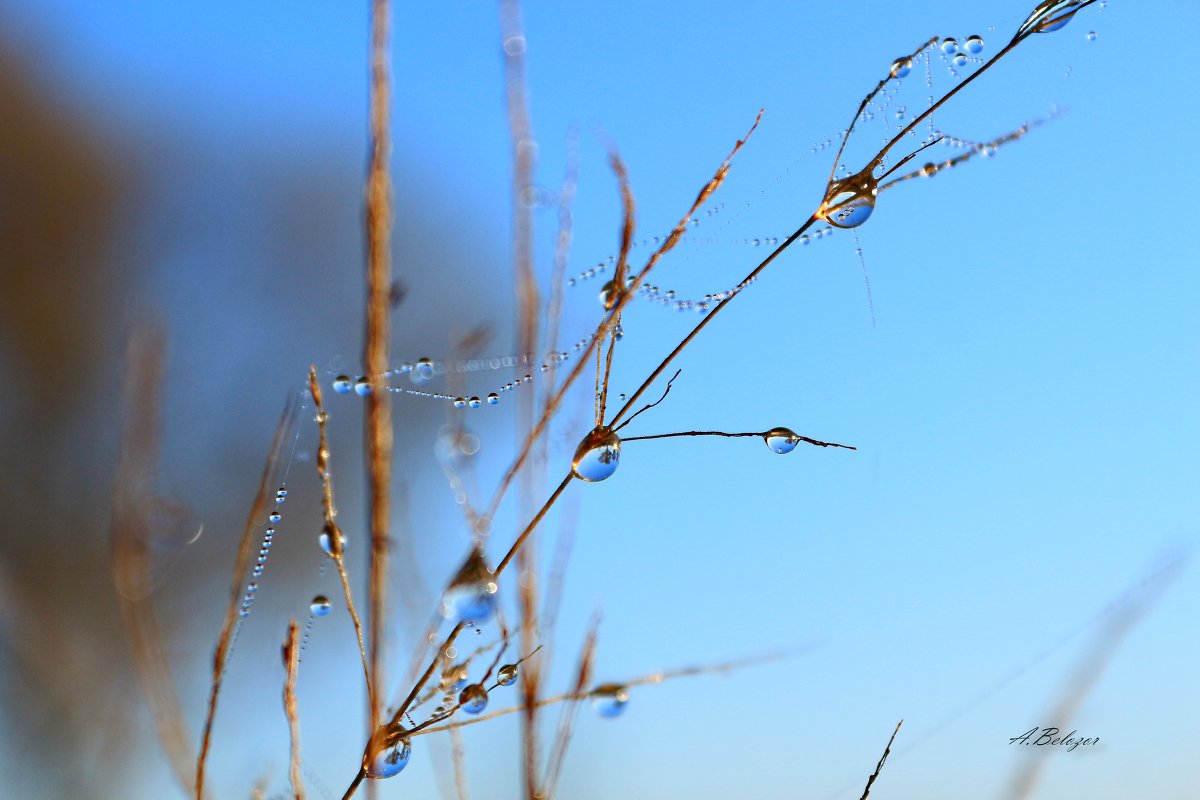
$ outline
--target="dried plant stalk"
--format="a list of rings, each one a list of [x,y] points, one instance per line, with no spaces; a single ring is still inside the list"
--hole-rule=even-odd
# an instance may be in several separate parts
[[[885,762],[888,757],[891,747],[898,732],[903,723],[901,718],[894,730],[884,751],[878,762],[874,772],[869,777],[860,800],[867,800],[871,787],[880,774]]]
[[[145,325],[136,329],[127,344],[120,449],[114,482],[111,530],[111,564],[114,583],[139,678],[151,709],[159,739],[174,774],[185,791],[191,791],[195,782],[195,745],[187,731],[170,668],[161,629],[151,601],[151,561],[149,520],[154,500],[153,487],[158,468],[160,412],[165,355],[163,331]]]
[[[276,429],[256,494],[242,532],[235,561],[229,600],[213,658],[210,693],[197,764],[194,796],[199,800],[203,798],[206,759],[211,745],[211,734],[233,633],[238,619],[238,609],[254,546],[254,534],[259,520],[265,519],[273,497],[272,478],[283,463],[288,443],[293,440],[297,419],[298,404],[293,396],[286,404]]]
[[[304,800],[303,781],[301,773],[300,734],[298,712],[298,705],[295,692],[299,666],[299,626],[294,618],[289,621],[288,630],[283,649],[286,672],[285,686],[283,692],[284,708],[289,727],[290,746],[289,753],[289,772],[295,800]]]

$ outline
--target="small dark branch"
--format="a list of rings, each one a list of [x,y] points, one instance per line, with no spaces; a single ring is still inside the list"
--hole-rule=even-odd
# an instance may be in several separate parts
[[[869,777],[865,788],[860,800],[867,800],[871,788],[873,784],[878,777],[890,752],[892,744],[904,720],[900,720],[892,734],[886,747],[876,766],[875,770]]]
[[[768,432],[733,432],[711,431],[688,431],[683,432],[627,437],[622,437],[622,443],[633,441],[650,440],[681,437],[690,437],[711,436],[733,438],[764,438]],[[856,451],[858,447],[818,440],[803,436],[797,436],[799,440],[815,446],[840,448]]]
[[[652,403],[646,405],[632,415],[623,423],[613,430],[618,431],[627,425],[642,413],[651,409],[662,403],[668,395],[672,387],[674,380],[681,374],[681,370],[677,370],[669,380],[660,398]]]

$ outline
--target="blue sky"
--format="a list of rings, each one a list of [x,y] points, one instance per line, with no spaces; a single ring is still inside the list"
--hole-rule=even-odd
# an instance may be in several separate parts
[[[602,484],[573,486],[557,521],[577,517],[554,679],[564,686],[587,619],[602,609],[598,678],[612,680],[783,648],[803,651],[775,664],[637,689],[622,719],[582,717],[562,780],[563,797],[856,797],[898,718],[906,722],[874,797],[996,796],[1021,761],[1007,740],[1042,725],[1102,626],[1100,612],[1165,555],[1195,542],[1197,278],[1189,225],[1196,212],[1195,110],[1187,35],[1200,21],[1192,3],[1091,6],[1061,31],[1033,37],[936,118],[944,132],[984,141],[1059,109],[1066,112],[994,156],[884,193],[867,225],[788,251],[684,353],[670,399],[629,428],[631,434],[707,429],[747,431],[786,425],[805,435],[858,445],[857,453],[804,448],[780,458],[753,440],[680,439],[627,444],[617,475]],[[0,21],[50,90],[89,117],[139,175],[128,240],[129,286],[122,315],[153,308],[173,325],[168,478],[207,519],[229,518],[228,481],[248,489],[278,404],[312,360],[328,373],[352,369],[359,349],[359,185],[366,152],[366,13],[361,3],[132,4],[117,12],[92,3],[53,1],[0,13]],[[644,4],[615,1],[524,6],[539,185],[553,191],[561,182],[569,128],[582,131],[571,274],[614,253],[620,208],[600,137],[621,149],[638,202],[639,239],[668,231],[761,107],[765,117],[690,242],[662,262],[653,282],[693,298],[734,285],[765,252],[740,240],[787,236],[819,203],[833,153],[811,149],[837,133],[894,58],[933,36],[982,36],[991,55],[1031,10],[1020,2]],[[453,2],[399,11],[394,35],[398,274],[410,288],[394,324],[397,357],[444,356],[449,337],[483,321],[497,330],[493,352],[510,352],[509,166],[496,16],[488,4]],[[1182,796],[1196,777],[1179,770],[1200,708],[1189,674],[1198,657],[1196,569],[1188,566],[1126,639],[1070,724],[1103,745],[1050,756],[1039,796]],[[285,786],[275,647],[289,608],[329,582],[298,523],[296,546],[236,655],[214,755],[219,796],[242,795],[265,768]],[[310,768],[321,783],[339,788],[360,744],[355,656],[340,614],[316,628],[301,698]],[[430,452],[442,410],[398,400],[406,512],[430,587],[446,581],[469,539]],[[627,314],[612,391],[631,391],[697,318],[643,303]],[[181,693],[198,731],[206,660],[222,596],[196,577],[161,602],[204,643],[179,646]],[[505,720],[465,734],[473,796],[514,796],[517,726]],[[468,417],[484,444],[476,465],[485,497],[512,446],[510,403]],[[341,493],[348,530],[360,519],[355,401],[335,397],[347,473]],[[864,126],[851,152],[868,156],[902,107],[910,118],[930,94],[920,64],[886,112]],[[427,796],[447,762],[423,736],[411,764],[380,796]],[[572,342],[599,321],[598,280],[568,290],[563,337]],[[551,477],[561,471],[588,419],[587,391],[574,398],[555,437]],[[557,217],[536,212],[538,273],[548,276]],[[235,436],[247,455],[224,483],[204,473]],[[142,762],[130,774],[147,797],[165,797],[166,769]],[[518,520],[506,507],[489,548],[502,553]],[[956,80],[937,56],[930,69],[938,93]],[[482,375],[464,390],[481,395],[507,380]],[[232,545],[215,533],[201,544],[214,559]]]

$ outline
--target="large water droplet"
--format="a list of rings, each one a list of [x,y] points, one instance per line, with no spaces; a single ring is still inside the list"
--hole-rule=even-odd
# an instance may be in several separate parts
[[[1083,0],[1043,0],[1034,10],[1018,30],[1017,37],[1023,37],[1032,33],[1051,32],[1059,30],[1071,21],[1074,15],[1082,7]]]
[[[407,737],[401,737],[394,744],[381,750],[375,757],[367,770],[367,777],[374,779],[386,779],[394,776],[404,769],[411,757],[411,739]]]
[[[488,694],[484,686],[480,684],[472,684],[465,687],[460,694],[459,699],[459,703],[462,711],[471,714],[479,714],[488,706]]]
[[[817,215],[836,227],[853,228],[865,222],[873,212],[878,189],[877,181],[871,173],[872,167],[851,177],[831,182]]]
[[[345,537],[339,527],[334,523],[327,523],[319,535],[318,540],[320,547],[326,554],[336,557],[340,557],[344,551],[345,541]]]
[[[619,300],[621,293],[616,290],[614,282],[610,280],[604,284],[599,293],[599,301],[606,311],[612,310]]]
[[[372,393],[372,386],[368,378],[364,377],[359,377],[355,383],[354,389],[356,394],[364,397]]]
[[[347,394],[352,390],[353,386],[352,382],[349,376],[343,375],[339,375],[333,380],[332,387],[336,393]]]
[[[495,609],[498,587],[493,574],[487,565],[481,548],[476,547],[472,551],[448,587],[443,598],[442,613],[445,618],[457,622],[474,622],[478,623],[488,620]]]
[[[442,674],[442,687],[445,691],[452,692],[456,692],[462,689],[467,683],[469,679],[469,671],[465,664],[449,666]]]
[[[314,616],[324,616],[330,613],[331,609],[331,602],[325,595],[316,595],[311,602],[311,611]]]
[[[955,55],[952,59],[954,66],[960,67],[965,66],[968,62],[968,56],[964,53],[960,52]]]
[[[965,40],[964,47],[967,52],[973,55],[980,53],[984,47],[984,40],[979,35],[972,35]]]
[[[498,393],[493,392],[488,394],[486,400],[489,405],[494,405],[498,404],[500,399]]]
[[[597,687],[591,692],[592,704],[594,709],[600,717],[611,718],[621,715],[629,699],[627,690],[622,684],[604,684]]]
[[[895,60],[890,67],[890,73],[893,77],[898,79],[906,77],[911,71],[913,62],[911,57],[905,56]]]
[[[572,466],[573,474],[578,478],[587,482],[598,482],[609,478],[616,470],[619,464],[621,444],[619,436],[607,428],[598,425],[580,443],[575,453]]]
[[[432,361],[428,358],[424,358],[417,359],[409,373],[409,378],[412,383],[419,385],[427,383],[434,377],[434,367]]]
[[[940,47],[943,53],[947,55],[953,55],[958,52],[959,48],[958,41],[952,37],[948,37],[941,42]]]
[[[800,440],[797,434],[791,430],[785,427],[777,427],[764,434],[764,440],[769,448],[776,454],[786,454],[792,452],[798,444]]]
[[[519,668],[517,664],[507,664],[500,667],[497,674],[497,683],[502,686],[509,686],[516,682],[519,674]]]

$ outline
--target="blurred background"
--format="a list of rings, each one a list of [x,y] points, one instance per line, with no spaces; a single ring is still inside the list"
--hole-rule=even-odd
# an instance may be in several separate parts
[[[983,142],[1050,114],[1054,120],[988,158],[883,193],[867,225],[791,248],[684,353],[671,398],[628,428],[630,436],[688,430],[760,431],[777,425],[860,448],[772,454],[756,439],[677,439],[626,444],[619,472],[602,484],[573,486],[540,534],[546,563],[569,551],[548,690],[566,690],[588,620],[600,611],[599,682],[782,650],[792,655],[770,664],[638,688],[618,720],[582,713],[560,785],[561,797],[856,798],[898,719],[906,721],[872,797],[1003,796],[1031,756],[1008,742],[1036,725],[1100,737],[1099,745],[1047,754],[1035,797],[1185,796],[1197,777],[1181,767],[1197,729],[1198,577],[1185,557],[1196,538],[1198,270],[1187,228],[1194,215],[1196,113],[1188,41],[1200,11],[1182,0],[1146,6],[1120,0],[1088,8],[1061,31],[1034,37],[935,117],[941,131]],[[281,407],[315,363],[324,382],[358,369],[362,330],[362,186],[366,157],[366,3],[103,4],[49,0],[0,6],[0,382],[0,503],[0,761],[6,797],[179,797],[136,675],[110,569],[109,525],[126,335],[139,324],[158,324],[168,344],[158,495],[172,499],[152,529],[154,602],[189,733],[198,740],[236,544]],[[694,300],[733,286],[819,203],[839,132],[891,62],[933,36],[982,36],[986,58],[1011,36],[1034,4],[1003,0],[862,5],[704,2],[660,6],[615,2],[524,5],[539,192],[534,193],[538,276],[549,279],[572,129],[578,131],[579,169],[569,275],[577,276],[616,253],[621,206],[602,142],[611,138],[626,161],[639,208],[634,267],[677,220],[761,107],[767,112],[722,189],[650,282]],[[496,10],[458,1],[395,12],[395,273],[405,289],[393,319],[395,361],[453,356],[463,338],[484,331],[484,355],[512,355],[510,160]],[[299,679],[302,738],[310,796],[340,797],[361,754],[363,694],[352,630],[315,540],[320,518],[309,413],[290,462],[288,502],[261,591],[232,656],[214,734],[213,797],[286,796],[287,742],[278,649],[289,616],[305,619],[314,594],[330,595],[336,613],[314,621]],[[467,466],[470,500],[486,500],[515,447],[513,401],[457,412],[436,401],[397,397],[395,625],[389,643],[394,684],[471,537],[435,455],[443,425],[464,420],[481,445]],[[360,399],[330,394],[334,475],[356,588],[365,571]],[[630,393],[699,317],[639,301],[626,316],[611,391]],[[862,127],[850,153],[862,162],[919,109],[970,71],[934,53]],[[471,796],[518,796],[520,740],[512,716],[463,732]],[[415,740],[413,761],[379,796],[435,796],[449,787],[449,744],[432,735]],[[549,476],[556,483],[591,415],[587,386],[572,396],[552,432]],[[567,288],[561,341],[579,341],[601,318],[596,277]],[[487,546],[494,559],[507,549],[521,520],[506,503]],[[463,394],[496,392],[513,374],[467,375]],[[1145,611],[1121,638],[1112,633],[1132,607]],[[1054,709],[1081,689],[1075,713]],[[938,144],[928,161],[962,152]]]

